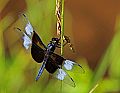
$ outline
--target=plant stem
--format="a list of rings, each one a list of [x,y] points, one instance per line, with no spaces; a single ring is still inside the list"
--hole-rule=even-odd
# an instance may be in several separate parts
[[[63,45],[64,33],[64,0],[61,1],[62,5],[61,18],[61,55],[63,55]]]

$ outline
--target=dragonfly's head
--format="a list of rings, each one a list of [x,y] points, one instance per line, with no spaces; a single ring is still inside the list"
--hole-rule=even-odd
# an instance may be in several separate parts
[[[55,43],[58,44],[59,40],[59,38],[52,38],[52,41],[51,42],[55,44]]]

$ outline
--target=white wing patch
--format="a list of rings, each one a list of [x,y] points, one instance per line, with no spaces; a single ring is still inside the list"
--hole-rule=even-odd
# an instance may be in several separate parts
[[[28,36],[32,36],[33,30],[33,28],[27,17],[27,16],[24,15],[26,19],[28,22],[25,27],[26,35],[24,32],[23,40],[24,40],[23,44],[26,49],[30,49],[29,48],[32,43],[31,39],[27,36],[30,35]]]
[[[68,84],[73,87],[75,87],[75,83],[73,79],[69,76],[69,74],[62,69],[59,69],[58,67],[57,71],[52,75],[59,80],[63,81],[64,83]]]
[[[31,39],[24,33],[23,40],[23,44],[26,49],[28,49],[32,43]]]
[[[64,80],[65,76],[67,75],[65,71],[61,69],[58,69],[58,73],[56,74],[56,78],[60,80]]]
[[[19,28],[17,28],[18,30],[22,32],[23,36],[22,38],[23,40],[23,45],[26,49],[30,49],[29,48],[32,43],[31,37],[33,33],[33,28],[30,22],[25,14],[23,14],[24,18],[26,19],[27,23],[24,29],[25,29],[25,33]]]
[[[64,66],[66,70],[72,70],[73,66],[75,63],[75,62],[69,60],[65,60],[64,62]]]
[[[29,21],[26,25],[25,30],[28,35],[31,36],[33,32],[33,28],[31,24],[30,23]]]

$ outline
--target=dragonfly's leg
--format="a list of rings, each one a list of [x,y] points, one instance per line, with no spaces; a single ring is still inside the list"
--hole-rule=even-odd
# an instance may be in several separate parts
[[[72,44],[71,45],[70,40],[68,36],[64,36],[63,42],[63,46],[67,45],[68,44],[70,48],[74,53],[75,51]],[[61,48],[61,44],[60,40],[62,39],[59,39],[59,42],[57,46],[59,48]]]
[[[65,39],[64,37],[63,42],[63,46],[64,46],[68,43]],[[62,39],[59,39],[59,42],[57,46],[59,48],[61,48],[61,44],[60,40]]]
[[[64,36],[64,39],[66,42],[64,45],[68,44],[70,48],[74,53],[75,51],[72,44],[71,44],[70,40],[68,36]]]

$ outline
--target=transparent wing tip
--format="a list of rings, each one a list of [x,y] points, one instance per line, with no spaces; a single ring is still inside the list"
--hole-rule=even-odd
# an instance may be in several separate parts
[[[82,70],[83,73],[85,73],[85,71],[83,67],[79,64],[78,65]]]
[[[71,78],[70,78],[73,83],[74,84],[70,86],[75,87],[76,87],[76,85],[73,79]]]
[[[59,80],[62,81],[67,84],[73,87],[76,87],[74,80],[69,76],[69,74],[62,69],[58,69],[56,72],[55,74],[54,72],[55,77]]]
[[[75,70],[75,69],[81,71],[82,73],[85,73],[85,71],[81,65],[70,60],[66,60],[64,61],[64,65],[63,65],[65,69],[70,71],[70,70]],[[79,69],[79,68],[81,68]],[[80,69],[82,69],[80,70]]]

